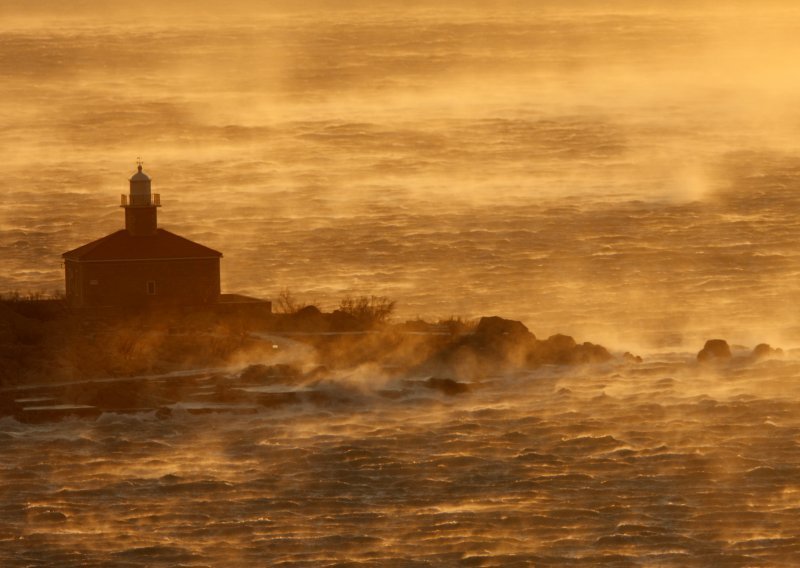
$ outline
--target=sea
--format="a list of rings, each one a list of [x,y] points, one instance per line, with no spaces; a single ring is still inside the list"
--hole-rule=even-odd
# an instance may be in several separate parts
[[[48,0],[32,4],[10,0],[0,7],[0,229],[0,292],[48,296],[63,293],[62,253],[124,226],[119,202],[140,157],[160,196],[159,225],[223,252],[223,291],[276,299],[282,291],[329,311],[345,296],[382,295],[397,302],[393,321],[496,315],[523,321],[539,339],[559,332],[644,358],[577,367],[548,366],[479,378],[468,393],[452,396],[423,389],[404,390],[392,399],[380,394],[398,385],[375,368],[336,372],[317,388],[349,395],[259,411],[198,414],[179,402],[170,415],[106,413],[97,418],[32,424],[0,419],[0,566],[699,566],[796,566],[800,564],[800,253],[800,111],[797,106],[800,9],[788,2],[457,2],[392,4],[380,2],[143,2],[127,6],[85,0],[68,9]],[[711,338],[727,339],[735,357],[728,363],[701,366],[695,354]],[[782,356],[757,360],[748,354],[760,342],[783,348]]]

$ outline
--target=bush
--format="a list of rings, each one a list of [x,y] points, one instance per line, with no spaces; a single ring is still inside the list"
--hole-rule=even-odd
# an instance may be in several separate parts
[[[298,312],[308,305],[296,299],[288,288],[284,288],[279,294],[275,304],[277,313],[280,313],[290,315]]]
[[[387,322],[394,310],[396,302],[382,296],[364,296],[354,297],[348,296],[340,301],[339,311],[351,316],[357,320],[365,327],[374,327]]]

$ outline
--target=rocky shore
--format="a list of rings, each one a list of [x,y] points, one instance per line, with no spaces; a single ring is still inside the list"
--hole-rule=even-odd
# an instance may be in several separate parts
[[[603,346],[577,342],[569,336],[556,335],[540,341],[522,322],[491,316],[470,323],[455,319],[433,323],[417,320],[394,324],[371,321],[338,310],[327,314],[310,305],[291,313],[267,317],[242,314],[227,316],[201,310],[88,314],[75,314],[56,304],[7,303],[0,305],[0,339],[2,363],[0,378],[0,413],[28,421],[49,420],[71,415],[91,417],[107,411],[122,412],[152,411],[168,417],[173,405],[182,404],[188,412],[232,411],[249,413],[264,407],[311,402],[331,405],[356,393],[317,388],[335,375],[360,370],[394,381],[393,388],[378,390],[380,396],[395,397],[417,390],[451,396],[465,394],[487,376],[551,365],[599,364],[613,358]]]
[[[104,412],[153,412],[160,417],[168,417],[176,408],[191,413],[223,412],[252,413],[264,408],[295,404],[335,405],[352,401],[363,395],[364,389],[337,378],[363,375],[372,395],[391,398],[430,395],[449,397],[467,395],[492,377],[554,365],[603,364],[616,358],[604,347],[558,334],[540,340],[521,322],[492,315],[469,322],[457,319],[434,322],[419,320],[391,323],[338,310],[326,313],[310,305],[286,314],[223,314],[209,310],[74,313],[55,303],[4,303],[0,304],[0,414],[28,422],[57,420],[67,416],[95,417]],[[737,346],[733,351],[725,340],[711,339],[697,355],[699,365],[746,363],[782,356],[783,352],[763,343],[748,353]],[[617,359],[622,364],[641,364],[641,358],[626,352]]]

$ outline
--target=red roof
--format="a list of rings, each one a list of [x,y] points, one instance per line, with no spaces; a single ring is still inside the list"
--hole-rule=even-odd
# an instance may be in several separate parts
[[[127,230],[123,229],[62,254],[65,259],[84,261],[128,260],[195,258],[222,257],[222,253],[160,228],[151,236],[133,236]]]

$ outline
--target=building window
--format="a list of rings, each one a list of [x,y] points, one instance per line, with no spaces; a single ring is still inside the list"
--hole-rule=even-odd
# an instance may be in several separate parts
[[[154,281],[147,281],[147,294],[150,295],[155,295],[156,293],[156,282]]]

